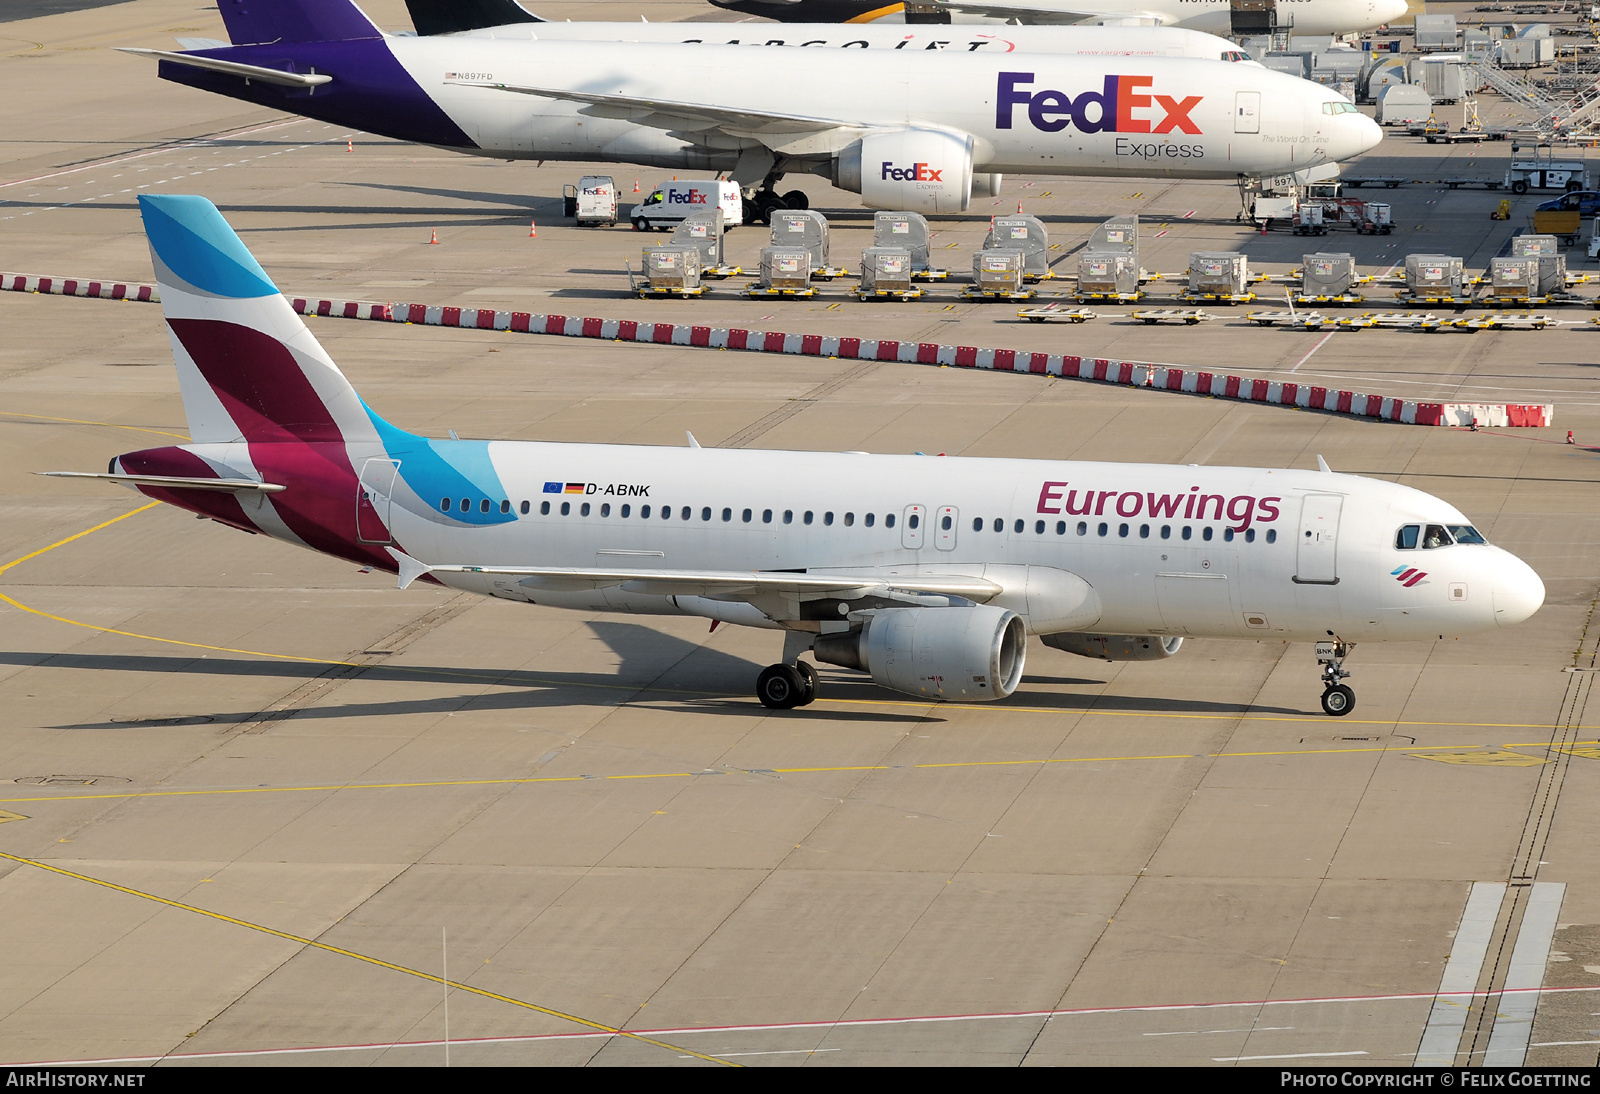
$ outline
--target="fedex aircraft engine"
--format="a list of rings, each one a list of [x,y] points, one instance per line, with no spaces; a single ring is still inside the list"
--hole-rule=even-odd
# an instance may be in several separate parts
[[[1047,646],[1077,655],[1110,661],[1149,661],[1169,658],[1178,652],[1184,638],[1147,635],[1093,635],[1074,633],[1058,633],[1042,636],[1042,640]]]
[[[964,608],[891,608],[877,610],[862,626],[843,633],[819,635],[813,650],[816,660],[869,672],[878,685],[908,694],[966,701],[1004,699],[1014,692],[1022,676],[1027,635],[1022,618],[1010,610],[989,606]]]
[[[872,132],[838,152],[832,162],[832,182],[841,189],[861,194],[865,205],[871,208],[905,210],[927,214],[958,213],[968,209],[976,181],[972,169],[972,136],[929,127]],[[978,189],[998,189],[999,176],[982,176]]]

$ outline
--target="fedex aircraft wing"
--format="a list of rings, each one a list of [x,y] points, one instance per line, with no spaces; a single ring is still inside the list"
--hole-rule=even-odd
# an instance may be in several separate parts
[[[1228,0],[972,0],[924,0],[920,2],[884,4],[874,0],[710,0],[718,6],[784,22],[834,21],[916,23],[1017,22],[1025,24],[1156,24],[1192,29],[1219,35],[1245,36],[1271,33],[1274,28],[1302,35],[1340,35],[1373,29],[1403,16],[1407,10],[1406,0],[1258,0],[1249,4]]]
[[[784,656],[756,679],[757,697],[775,709],[815,699],[817,672],[802,656],[869,674],[879,685],[911,695],[948,700],[1003,700],[1021,686],[1029,634],[1062,651],[1115,660],[1155,660],[1176,654],[1187,636],[1317,642],[1326,713],[1347,714],[1355,701],[1342,663],[1354,641],[1420,641],[1492,630],[1527,619],[1543,602],[1543,583],[1527,565],[1483,538],[1454,506],[1410,488],[1351,475],[1272,469],[429,439],[383,420],[357,394],[215,208],[199,196],[139,197],[192,442],[124,454],[99,476],[213,520],[396,574],[510,601],[596,612],[682,614],[783,633]]]
[[[965,210],[974,194],[997,193],[1003,172],[1233,179],[1277,175],[1339,162],[1376,146],[1382,131],[1337,92],[1265,68],[1193,58],[883,50],[867,66],[853,49],[757,50],[731,45],[505,40],[477,35],[384,36],[348,0],[253,0],[247,18],[276,17],[268,27],[248,23],[244,9],[223,5],[233,38],[277,34],[271,43],[160,54],[162,78],[347,126],[489,157],[646,163],[681,170],[727,171],[746,188],[761,182],[763,195],[787,172],[812,172],[862,196],[869,207],[951,214]]]

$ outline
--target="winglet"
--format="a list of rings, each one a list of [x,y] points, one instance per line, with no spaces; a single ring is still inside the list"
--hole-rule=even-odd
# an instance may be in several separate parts
[[[1332,473],[1331,469],[1325,460],[1319,453],[1317,456],[1317,460],[1319,471],[1326,473]]]
[[[689,446],[694,449],[701,449],[701,445],[694,436],[692,432],[686,430],[686,436]]]
[[[398,568],[398,589],[405,590],[418,578],[430,572],[432,568],[407,554],[392,547],[385,547],[386,552],[396,561]]]

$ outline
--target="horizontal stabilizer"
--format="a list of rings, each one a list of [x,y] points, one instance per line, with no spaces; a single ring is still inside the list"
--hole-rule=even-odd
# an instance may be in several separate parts
[[[331,82],[333,77],[323,74],[301,74],[187,53],[134,47],[115,47],[120,51],[134,54],[147,55],[177,63],[277,85],[291,87],[314,88]]]
[[[245,479],[229,479],[60,471],[36,472],[47,477],[90,479],[129,485],[263,494],[281,492],[287,488],[283,485]]]

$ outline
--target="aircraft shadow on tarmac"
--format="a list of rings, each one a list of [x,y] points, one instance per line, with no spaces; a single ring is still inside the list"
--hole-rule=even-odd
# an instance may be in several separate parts
[[[748,716],[762,713],[748,690],[761,665],[738,656],[668,636],[638,624],[591,621],[588,627],[621,661],[615,672],[554,672],[399,664],[331,665],[220,656],[0,652],[0,664],[40,668],[242,677],[428,684],[492,689],[375,702],[333,703],[277,711],[219,710],[53,726],[60,729],[119,730],[202,724],[222,725],[295,719],[336,719],[392,715],[457,713],[466,710],[523,710],[590,703],[611,706],[631,702],[667,712]],[[1248,713],[1299,714],[1300,710],[1162,697],[1030,692],[1026,686],[1009,704],[1067,713],[1096,711],[1236,715]],[[917,699],[880,688],[864,678],[822,665],[825,698],[866,703],[916,704]],[[934,715],[886,710],[843,711],[828,708],[791,710],[782,716],[842,721],[884,723],[941,721]],[[1033,676],[1027,683],[1097,687],[1103,681],[1055,676]]]

